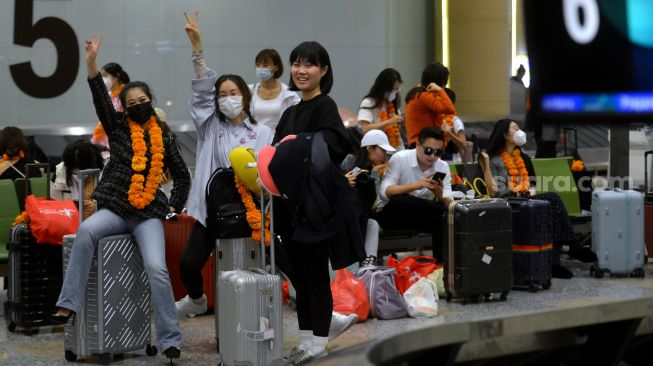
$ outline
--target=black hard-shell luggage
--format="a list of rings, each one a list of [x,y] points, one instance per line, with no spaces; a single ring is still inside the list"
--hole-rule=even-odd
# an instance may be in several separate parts
[[[532,292],[536,292],[540,289],[548,289],[551,285],[553,252],[552,233],[552,213],[550,203],[544,200],[513,198],[509,198],[509,202],[513,213],[513,289],[526,289]]]
[[[62,250],[60,245],[37,244],[27,224],[19,224],[11,229],[11,237],[6,244],[9,255],[8,261],[9,269],[7,300],[5,304],[5,316],[8,329],[11,333],[18,327],[24,328],[25,332],[29,334],[35,332],[34,328],[53,324],[50,319],[51,315],[54,310],[62,286],[63,278],[61,265],[62,259]],[[49,164],[26,164],[26,171],[34,167],[43,167],[49,169]],[[25,190],[29,193],[28,179],[26,179]],[[47,189],[49,199],[49,184]]]
[[[492,293],[501,293],[500,300],[505,301],[512,286],[512,210],[506,201],[501,199],[490,199],[486,200],[470,200],[454,201],[449,206],[444,233],[445,288],[448,302],[454,297],[462,297],[464,305],[469,298],[477,298],[482,294],[487,301]]]

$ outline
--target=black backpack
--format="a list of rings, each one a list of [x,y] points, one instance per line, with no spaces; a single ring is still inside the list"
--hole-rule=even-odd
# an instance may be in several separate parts
[[[234,172],[232,168],[219,168],[212,173],[206,188],[207,214],[207,228],[214,238],[228,239],[231,238],[245,238],[250,237],[252,231],[246,220],[246,211],[240,195],[236,187],[234,177]]]

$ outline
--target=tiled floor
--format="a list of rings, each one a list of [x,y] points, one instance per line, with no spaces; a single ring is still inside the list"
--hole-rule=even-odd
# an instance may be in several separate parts
[[[515,291],[511,292],[506,302],[494,301],[463,305],[459,302],[440,301],[439,316],[429,319],[369,320],[355,326],[346,333],[329,344],[329,350],[333,352],[356,344],[421,327],[435,326],[449,322],[457,322],[491,318],[514,314],[520,314],[564,307],[580,307],[601,302],[611,302],[626,299],[653,296],[653,271],[649,268],[646,279],[610,278],[599,280],[590,278],[588,274],[588,266],[576,263],[569,263],[576,276],[571,280],[554,280],[551,289],[534,294]],[[63,348],[63,327],[43,327],[38,334],[28,336],[20,332],[8,333],[4,316],[0,321],[0,365],[27,365],[32,366],[65,364]],[[181,320],[183,336],[182,358],[174,364],[180,365],[217,365],[217,359],[213,315]],[[295,312],[287,306],[284,310],[284,349],[289,350],[298,340]],[[144,350],[126,355],[124,359],[111,363],[117,365],[163,365],[167,361],[160,356],[146,357]],[[0,290],[0,301],[4,302],[6,295]],[[98,361],[92,358],[84,361],[91,363]]]

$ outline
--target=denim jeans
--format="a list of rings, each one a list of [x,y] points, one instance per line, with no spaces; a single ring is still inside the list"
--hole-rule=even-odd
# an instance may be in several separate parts
[[[181,335],[178,317],[176,312],[173,294],[165,259],[165,245],[163,227],[161,219],[135,220],[126,220],[109,209],[101,209],[90,217],[80,225],[72,250],[62,288],[58,301],[56,306],[78,312],[83,303],[90,269],[98,241],[103,237],[131,233],[139,247],[144,263],[144,267],[149,280],[155,319],[157,341],[160,349],[164,350],[171,346],[180,347],[181,341]]]

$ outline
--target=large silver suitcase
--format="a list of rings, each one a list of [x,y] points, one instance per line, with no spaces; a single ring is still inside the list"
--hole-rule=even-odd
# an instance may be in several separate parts
[[[79,357],[98,355],[102,364],[110,363],[113,355],[145,348],[147,356],[157,355],[157,348],[151,345],[151,303],[149,283],[140,252],[131,235],[118,235],[103,238],[99,240],[89,274],[84,304],[65,326],[65,359],[72,362]],[[75,235],[64,236],[63,247],[63,265],[66,270],[75,237]]]
[[[283,357],[283,332],[282,309],[281,278],[275,274],[274,244],[270,248],[272,271],[271,275],[261,269],[239,269],[231,271],[219,271],[217,278],[217,292],[219,296],[216,300],[220,322],[216,325],[219,338],[219,347],[222,364],[227,366],[238,365],[269,365],[275,362],[280,362]],[[265,268],[265,255],[261,255],[260,267]],[[261,253],[264,253],[264,235],[262,235],[261,248]],[[273,224],[271,219],[270,230],[273,238]],[[267,211],[262,209],[262,215]],[[272,204],[270,199],[270,213]],[[261,207],[265,206],[262,202]]]
[[[644,265],[647,258],[645,254],[644,223],[644,199],[641,193],[630,190],[623,191],[617,189],[613,191],[593,192],[592,197],[592,244],[599,260],[590,269],[590,275],[601,279],[607,271],[610,275],[645,277]]]

